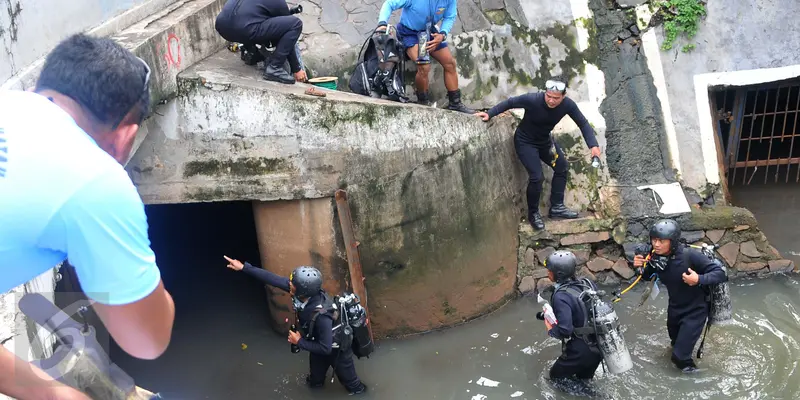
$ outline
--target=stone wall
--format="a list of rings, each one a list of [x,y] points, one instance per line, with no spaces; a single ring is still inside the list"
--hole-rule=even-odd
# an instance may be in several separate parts
[[[537,290],[541,292],[552,286],[542,262],[555,250],[569,250],[575,253],[579,261],[579,276],[589,278],[603,285],[618,285],[633,278],[634,271],[626,259],[626,248],[629,254],[635,244],[648,241],[649,228],[658,218],[645,218],[634,221],[587,218],[575,220],[548,221],[546,231],[534,232],[528,224],[521,224],[519,229],[520,245],[518,256],[518,290],[524,294]],[[720,245],[716,255],[728,268],[728,277],[733,278],[748,275],[761,275],[769,273],[794,271],[798,268],[792,261],[785,259],[768,241],[764,234],[758,229],[757,222],[753,215],[745,209],[734,207],[719,206],[700,209],[696,208],[690,213],[675,217],[682,229],[682,237],[688,244],[697,245],[703,243]]]
[[[586,101],[590,95],[589,77],[595,69],[590,65],[597,57],[596,47],[592,45],[593,24],[585,1],[556,0],[545,3],[515,0],[459,0],[458,5],[458,16],[451,35],[450,44],[458,63],[461,82],[467,104],[477,107],[488,107],[512,95],[517,95],[543,87],[544,82],[553,75],[564,75],[572,84],[571,94],[579,101]],[[344,87],[355,62],[359,49],[370,32],[376,27],[383,0],[369,0],[357,2],[350,0],[299,0],[305,10],[299,17],[305,22],[301,44],[305,61],[314,75],[339,75]],[[435,100],[445,99],[442,69],[434,62],[431,94]],[[400,11],[396,11],[389,23],[396,24],[399,20]],[[412,95],[413,72],[407,82]],[[593,84],[603,84],[594,74]]]

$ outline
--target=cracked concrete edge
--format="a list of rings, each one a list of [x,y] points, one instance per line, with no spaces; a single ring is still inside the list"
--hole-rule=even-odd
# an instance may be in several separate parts
[[[85,32],[86,33],[95,36],[107,37],[129,28],[133,25],[164,9],[179,1],[186,4],[187,0],[150,0],[126,11],[121,14],[106,21],[100,25]],[[0,85],[0,90],[14,89],[19,90],[25,90],[33,86],[44,64],[47,54],[18,71],[11,77]],[[196,0],[189,0],[193,2]]]

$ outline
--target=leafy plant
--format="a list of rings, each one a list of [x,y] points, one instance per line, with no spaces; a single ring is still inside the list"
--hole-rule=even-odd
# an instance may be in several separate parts
[[[688,39],[692,39],[697,33],[699,19],[706,14],[705,2],[700,0],[665,0],[662,4],[660,12],[663,18],[664,24],[665,39],[661,48],[666,51],[672,49],[675,42],[682,33]],[[687,44],[682,47],[682,52],[688,52],[695,48],[695,44]]]

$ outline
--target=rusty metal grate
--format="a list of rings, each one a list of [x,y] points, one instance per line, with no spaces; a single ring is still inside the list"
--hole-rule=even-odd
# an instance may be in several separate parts
[[[713,92],[711,98],[716,130],[723,155],[720,160],[729,185],[748,185],[753,181],[766,183],[770,181],[779,182],[800,182],[800,79],[796,79],[751,86],[727,88]]]

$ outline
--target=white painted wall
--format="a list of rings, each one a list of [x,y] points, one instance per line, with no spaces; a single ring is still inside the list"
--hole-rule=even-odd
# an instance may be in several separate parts
[[[691,41],[679,40],[672,51],[659,50],[664,37],[662,28],[656,28],[643,36],[644,46],[664,110],[665,126],[672,159],[680,165],[681,177],[685,185],[702,192],[708,184],[718,184],[720,179],[708,100],[708,85],[722,83],[734,85],[767,82],[800,76],[795,66],[800,63],[800,29],[795,20],[800,13],[800,4],[795,0],[762,0],[758,1],[716,0],[707,3],[707,17],[700,21],[697,35]],[[681,47],[687,43],[695,44],[696,48],[687,54],[680,51]],[[639,17],[649,21],[645,6],[638,9]]]
[[[1,0],[0,5],[0,84],[19,74],[44,57],[59,42],[70,35],[91,30],[94,35],[106,36],[116,32],[173,3],[178,0]]]

